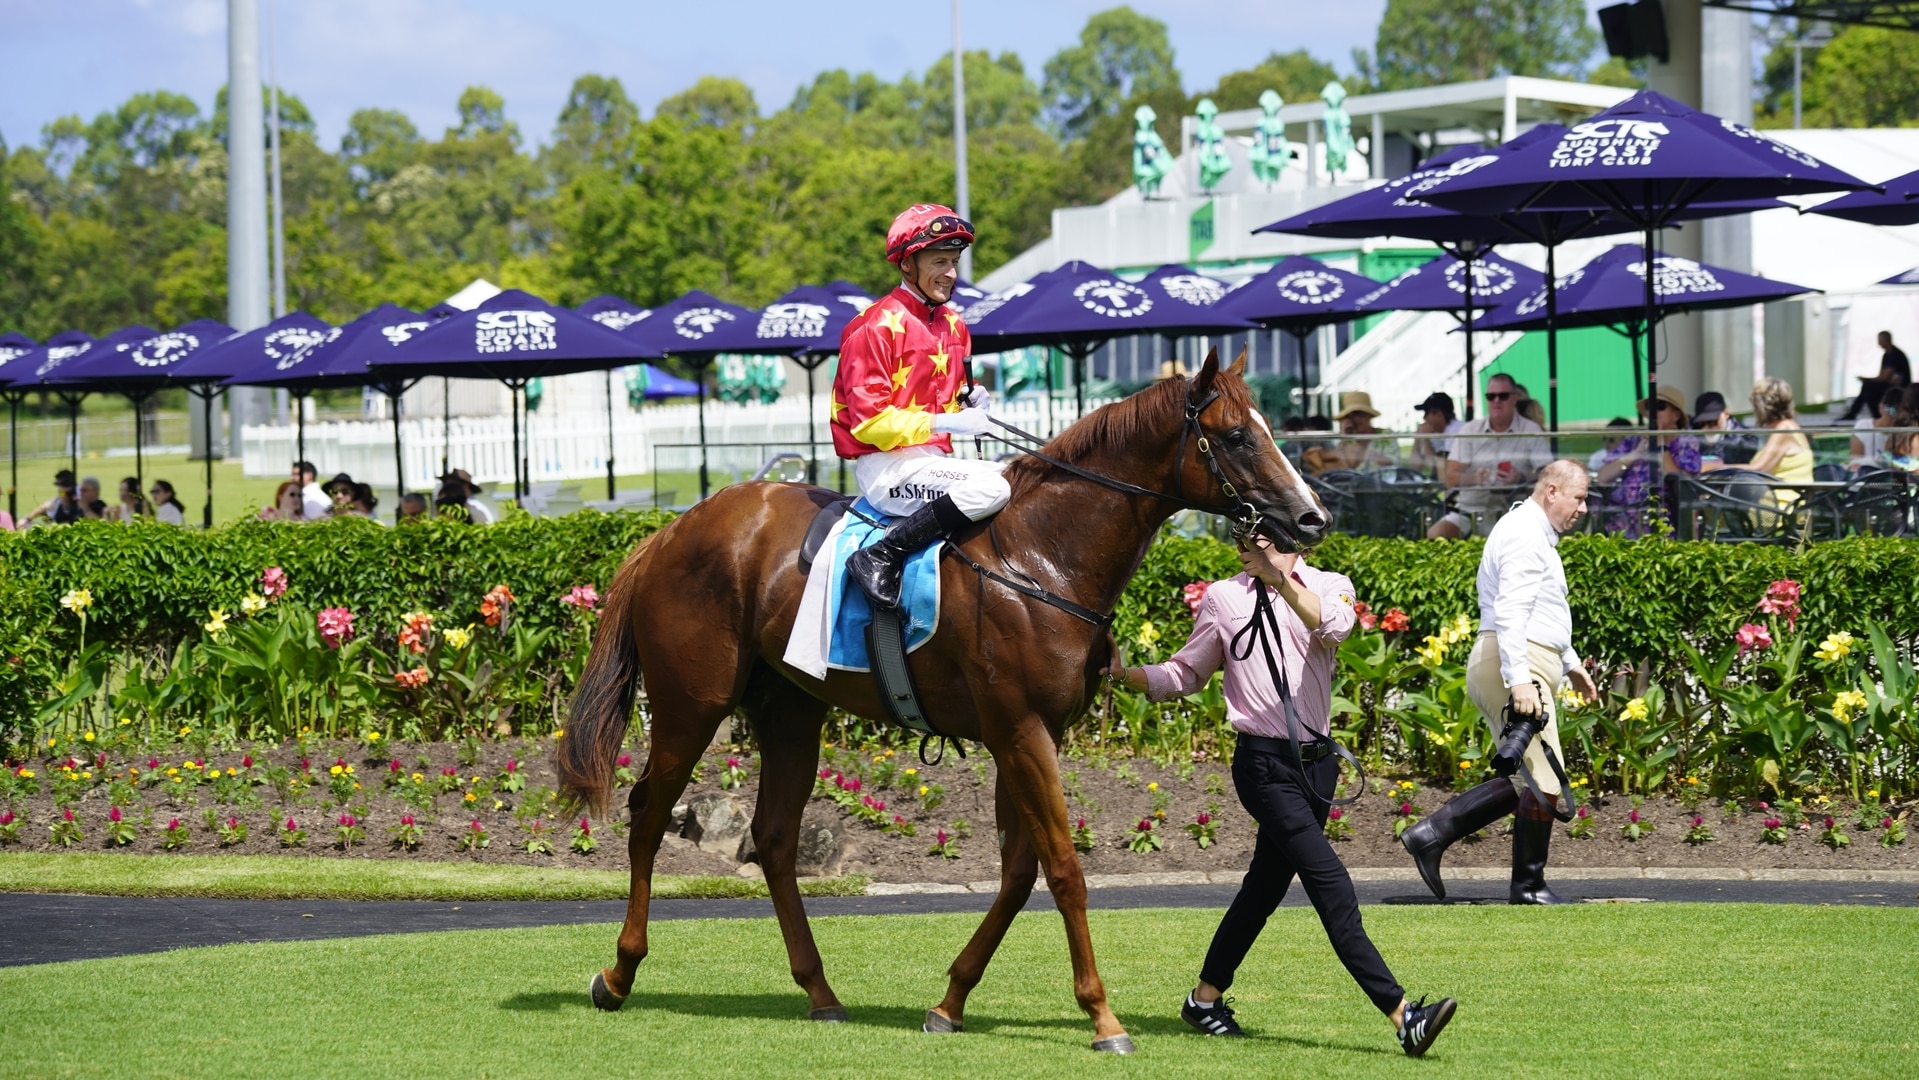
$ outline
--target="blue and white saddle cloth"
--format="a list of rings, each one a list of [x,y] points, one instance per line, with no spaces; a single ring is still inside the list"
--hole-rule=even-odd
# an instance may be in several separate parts
[[[828,669],[865,672],[871,669],[865,632],[874,615],[867,597],[846,573],[846,561],[854,552],[879,540],[897,519],[883,517],[863,498],[856,501],[825,539],[811,569],[784,659],[789,665],[823,679]],[[901,594],[907,652],[915,650],[931,637],[938,625],[940,612],[939,555],[942,544],[935,543],[910,557],[904,569]]]

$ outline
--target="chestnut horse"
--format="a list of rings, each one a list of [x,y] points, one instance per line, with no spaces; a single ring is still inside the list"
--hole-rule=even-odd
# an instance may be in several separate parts
[[[651,708],[648,759],[629,799],[632,890],[613,965],[593,977],[590,995],[601,1009],[619,1009],[647,952],[651,871],[673,808],[721,722],[736,711],[748,719],[762,752],[761,786],[751,828],[796,982],[808,994],[813,1020],[845,1020],[805,917],[795,872],[798,829],[814,785],[825,716],[830,705],[872,720],[887,716],[870,674],[832,671],[823,682],[786,666],[782,660],[804,587],[795,553],[826,492],[795,484],[743,482],[702,501],[641,545],[617,572],[557,756],[563,795],[604,815],[615,762],[642,678]],[[1092,413],[1047,444],[1043,453],[1071,468],[1029,457],[1007,466],[1012,499],[994,520],[967,529],[952,541],[972,562],[1098,612],[1111,612],[1160,526],[1179,505],[1238,515],[1292,550],[1312,545],[1329,530],[1328,514],[1281,454],[1243,379],[1244,355],[1226,371],[1212,355],[1195,378],[1172,378]],[[1066,929],[1076,1000],[1094,1021],[1095,1049],[1132,1050],[1096,970],[1086,914],[1086,892],[1056,760],[1064,727],[1091,702],[1110,649],[1106,628],[978,574],[962,560],[942,561],[943,608],[937,633],[909,658],[925,716],[942,733],[983,743],[999,767],[995,799],[1002,860],[1001,890],[982,923],[951,967],[946,997],[927,1016],[927,1030],[959,1031],[967,998],[1043,870]]]

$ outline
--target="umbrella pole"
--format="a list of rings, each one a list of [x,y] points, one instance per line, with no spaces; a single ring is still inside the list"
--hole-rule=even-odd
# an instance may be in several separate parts
[[[450,435],[450,377],[443,377],[442,382],[443,414],[443,432],[441,474],[444,477],[449,471]]]
[[[517,501],[520,495],[520,464],[519,387],[508,381],[512,439],[511,455],[512,483],[513,498]]]
[[[20,396],[11,393],[6,396],[9,404],[10,480],[8,491],[8,512],[18,525],[17,504],[18,463],[17,450],[17,415]]]
[[[605,373],[606,413],[608,426],[607,445],[607,500],[615,499],[615,491],[613,398],[612,369],[608,368]]]
[[[140,482],[136,485],[136,496],[144,487],[143,446],[143,405],[146,397],[129,395],[129,400],[133,407],[136,451],[136,464],[135,479]]]
[[[1049,440],[1055,433],[1053,410],[1054,402],[1054,380],[1053,349],[1048,345],[1045,357],[1047,434]]]
[[[78,479],[77,458],[77,420],[80,401],[80,397],[76,395],[67,395],[66,399],[69,407],[70,418],[69,431],[70,470]]]
[[[808,466],[808,484],[817,484],[817,444],[816,421],[815,374],[817,364],[806,366],[808,399],[808,433],[809,441],[807,458]]]
[[[215,433],[213,429],[213,403],[214,393],[210,385],[202,395],[203,405],[203,423],[206,433],[206,449],[204,464],[206,494],[203,512],[203,528],[210,530],[213,526],[214,519],[213,502],[213,454]]]
[[[1557,350],[1555,253],[1556,245],[1548,244],[1546,248],[1548,395],[1549,430],[1555,433],[1559,430],[1558,401],[1558,354]]]
[[[396,489],[394,513],[397,522],[400,517],[400,502],[404,495],[405,489],[400,424],[400,395],[390,395],[394,454],[396,469]]]
[[[697,406],[700,448],[701,452],[699,474],[700,491],[702,501],[709,495],[709,483],[706,428],[704,416],[704,384],[705,366],[695,365],[698,389],[697,394]]]
[[[1645,399],[1644,384],[1641,362],[1641,331],[1638,324],[1628,324],[1628,335],[1630,343],[1632,374],[1635,402]]]
[[[1471,257],[1465,260],[1464,290],[1465,306],[1465,315],[1466,385],[1465,389],[1466,405],[1466,415],[1469,420],[1473,417],[1473,405],[1476,387],[1474,373],[1475,360],[1473,335],[1474,327],[1473,286],[1474,282]]]
[[[1645,261],[1645,343],[1647,396],[1644,400],[1656,399],[1658,383],[1656,368],[1656,344],[1652,332],[1656,302],[1656,266],[1654,252],[1655,229],[1652,215],[1648,212],[1643,256]],[[1649,422],[1656,423],[1657,417],[1648,411]]]
[[[304,441],[304,400],[306,395],[295,391],[294,404],[296,412],[296,461],[302,461],[306,460]]]
[[[1076,420],[1083,419],[1085,412],[1085,391],[1086,359],[1090,354],[1082,345],[1068,352],[1074,363],[1074,375],[1076,399]]]

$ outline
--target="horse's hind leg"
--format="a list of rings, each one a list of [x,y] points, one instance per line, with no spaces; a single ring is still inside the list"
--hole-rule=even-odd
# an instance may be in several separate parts
[[[995,902],[963,951],[949,969],[949,988],[942,1002],[927,1016],[926,1027],[929,1031],[959,1031],[963,1023],[963,1012],[969,992],[981,981],[987,966],[1017,914],[1022,910],[1037,881],[1038,863],[1036,852],[1002,774],[996,784],[996,822],[1001,833],[1002,879]]]
[[[669,697],[651,693],[652,721],[645,773],[629,797],[630,830],[628,844],[631,869],[629,904],[617,945],[615,966],[602,971],[591,987],[595,1006],[616,1011],[630,992],[638,966],[647,954],[647,924],[653,867],[674,806],[688,782],[694,768],[730,708],[698,704],[689,698]]]
[[[796,875],[797,845],[805,807],[813,788],[826,705],[782,681],[779,687],[771,688],[751,718],[762,756],[760,787],[752,826],[754,841],[786,946],[793,979],[809,995],[811,1020],[844,1021],[847,1014],[826,980],[821,959],[804,910]]]

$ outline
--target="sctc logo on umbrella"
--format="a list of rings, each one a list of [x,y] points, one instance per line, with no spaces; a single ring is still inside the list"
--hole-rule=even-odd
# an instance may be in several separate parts
[[[303,327],[287,327],[267,334],[262,343],[263,352],[267,358],[274,360],[276,370],[286,370],[300,363],[315,349],[341,332],[337,328],[326,330]]]
[[[1664,295],[1687,293],[1696,294],[1723,291],[1726,287],[1709,269],[1692,260],[1669,256],[1658,256],[1655,260],[1655,292]],[[1627,270],[1643,280],[1647,272],[1646,262],[1639,261],[1628,264]]]
[[[408,321],[385,326],[380,328],[382,334],[391,345],[398,345],[403,343],[432,324],[428,321]]]
[[[91,349],[91,343],[75,345],[55,346],[49,348],[47,358],[35,371],[36,378],[42,378],[66,361]]]
[[[1284,275],[1274,283],[1280,295],[1291,302],[1306,305],[1320,305],[1332,303],[1344,295],[1347,286],[1337,276],[1323,271],[1303,270]]]
[[[1817,159],[1802,151],[1729,119],[1720,118],[1721,127],[1730,134],[1759,143],[1776,153],[1783,155],[1806,167],[1815,168],[1821,164]]]
[[[1622,118],[1614,118],[1586,122],[1573,126],[1554,149],[1549,162],[1550,168],[1579,167],[1596,164],[1607,167],[1650,164],[1653,153],[1657,151],[1669,130],[1663,122]]]
[[[1533,315],[1544,310],[1547,306],[1548,292],[1541,290],[1519,300],[1514,307],[1515,315],[1521,317]],[[1556,292],[1565,293],[1584,278],[1587,268],[1583,266],[1559,278],[1556,285]]]
[[[825,305],[801,302],[771,304],[762,311],[756,331],[756,336],[763,339],[784,338],[818,338],[824,335],[827,321],[832,311]]]
[[[1485,154],[1463,158],[1438,168],[1423,170],[1385,185],[1387,190],[1391,190],[1396,186],[1404,186],[1405,190],[1399,194],[1394,205],[1403,207],[1410,205],[1427,206],[1418,200],[1418,196],[1456,177],[1470,173],[1499,160],[1496,155]]]
[[[703,339],[723,323],[734,321],[735,315],[722,309],[707,307],[690,308],[676,316],[673,323],[675,330],[680,336],[696,341]]]
[[[969,323],[976,323],[1012,300],[1026,295],[1034,291],[1031,282],[1021,282],[1005,290],[987,297],[966,308],[962,313],[963,320]]]
[[[1472,288],[1475,298],[1500,295],[1512,289],[1517,283],[1517,275],[1507,266],[1481,259],[1471,262]],[[1464,295],[1466,290],[1464,278],[1468,264],[1455,261],[1445,269],[1445,282],[1453,291]]]
[[[623,331],[628,327],[649,317],[652,311],[648,310],[633,312],[614,310],[608,310],[595,313],[590,317],[595,321],[615,331]]]
[[[197,335],[175,331],[162,334],[139,344],[131,349],[130,358],[137,365],[148,368],[168,367],[193,351],[200,345]]]
[[[475,331],[475,349],[482,354],[496,353],[553,350],[558,348],[554,317],[546,311],[511,309],[479,312]]]
[[[1151,310],[1153,301],[1149,295],[1137,287],[1115,279],[1103,279],[1083,283],[1074,290],[1074,296],[1085,308],[1108,318],[1130,318],[1142,315]]]
[[[1226,291],[1223,283],[1210,277],[1195,275],[1170,275],[1160,279],[1160,284],[1171,297],[1194,306],[1209,306],[1218,301]]]

